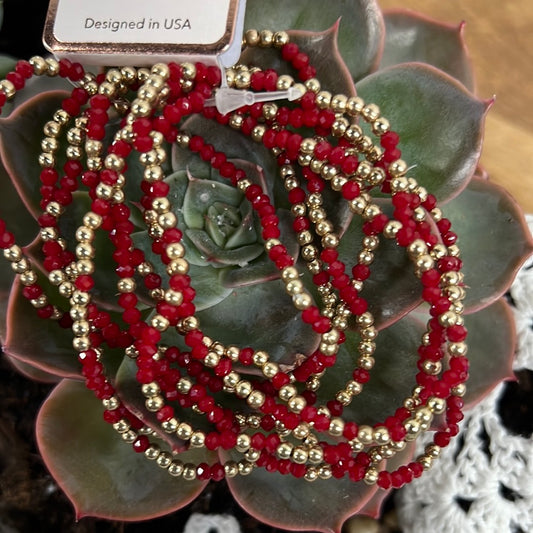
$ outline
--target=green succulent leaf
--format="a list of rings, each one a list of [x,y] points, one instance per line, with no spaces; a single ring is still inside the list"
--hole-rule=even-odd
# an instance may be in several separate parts
[[[187,482],[171,476],[141,454],[136,454],[111,427],[102,422],[102,403],[80,382],[64,380],[53,391],[43,405],[37,419],[37,438],[40,451],[47,467],[74,505],[77,517],[96,516],[118,520],[143,520],[167,514],[183,507],[198,496],[208,482],[202,481]],[[211,462],[206,449],[184,453],[182,459],[186,462]]]
[[[377,4],[374,0],[331,0],[328,4],[327,9],[313,9],[307,0],[294,0],[289,3],[282,0],[273,0],[266,2],[259,0],[248,0],[247,5],[245,23],[245,28],[268,29],[275,31],[289,30],[323,31],[331,27],[341,18],[338,41],[340,52],[353,77],[358,79],[370,72],[377,66],[382,45],[383,33],[383,22],[381,13]]]
[[[394,414],[391,410],[393,406],[402,405],[405,398],[409,397],[415,384],[416,364],[419,357],[417,351],[424,328],[422,323],[408,315],[384,330],[380,331],[376,341],[377,346],[374,355],[375,365],[371,372],[371,380],[364,385],[362,393],[353,399],[352,403],[344,409],[343,417],[347,420],[352,420],[358,423],[373,425]],[[327,371],[321,382],[321,386],[318,392],[319,402],[324,404],[346,385],[356,367],[359,356],[357,346],[360,337],[349,330],[346,334],[347,340],[339,349],[335,367]]]
[[[398,320],[421,301],[421,285],[414,273],[413,266],[406,253],[404,248],[400,247],[392,240],[382,239],[378,248],[375,252],[375,259],[370,267],[371,275],[364,283],[364,288],[360,295],[367,299],[370,311],[374,316],[376,327],[383,328],[392,322]],[[339,259],[347,265],[355,265],[358,261],[358,255],[362,248],[362,242],[364,235],[362,228],[362,221],[360,217],[354,217],[340,242],[338,249],[339,253]],[[390,214],[391,208],[390,202],[379,201],[383,211]]]
[[[46,123],[56,110],[61,108],[61,101],[69,95],[63,91],[48,91],[25,102],[16,108],[9,117],[0,119],[0,154],[6,169],[15,184],[24,203],[36,219],[40,212],[39,205],[40,198],[39,185],[39,179],[41,168],[38,162],[38,157],[41,152],[42,129],[35,125]],[[58,168],[61,168],[64,161],[64,155],[58,158]]]
[[[516,345],[515,324],[512,310],[505,300],[501,298],[489,306],[465,317],[465,325],[468,330],[468,357],[470,364],[470,378],[467,384],[467,392],[464,399],[467,404],[475,404],[495,387],[500,381],[513,378],[512,364]]]
[[[465,275],[465,283],[468,287],[465,304],[470,311],[487,305],[502,295],[509,287],[517,271],[525,259],[533,250],[533,242],[522,213],[517,203],[502,187],[481,178],[474,178],[463,193],[443,208],[444,215],[452,221],[452,229],[459,237],[458,243],[463,261],[463,271]]]
[[[412,167],[409,174],[441,201],[454,197],[467,185],[475,170],[480,155],[484,118],[488,104],[475,98],[459,83],[433,67],[417,63],[411,63],[388,68],[371,75],[357,84],[357,93],[367,101],[378,104],[383,115],[389,119],[393,129],[401,136],[398,147],[402,153],[402,158]]]
[[[10,178],[2,164],[0,164],[0,189],[3,201],[2,206],[2,218],[6,223],[7,230],[14,233],[17,243],[23,246],[28,244],[33,240],[39,229],[37,223],[27,210]],[[7,305],[10,291],[15,275],[8,261],[4,260],[0,262],[0,339],[5,340],[5,332]]]
[[[72,332],[68,329],[64,329],[57,323],[52,323],[43,336],[43,320],[38,317],[34,309],[28,300],[22,296],[23,286],[18,278],[14,281],[9,300],[8,309],[7,335],[4,349],[5,353],[28,364],[35,366],[41,370],[64,377],[79,377],[81,369],[72,345]],[[45,280],[38,280],[41,284]]]
[[[17,60],[10,56],[1,54],[0,57],[0,75],[3,80],[7,74],[15,68]],[[0,12],[0,23],[1,25],[1,20],[2,16]],[[1,12],[1,4],[0,5],[0,10]]]
[[[299,353],[308,354],[317,346],[318,337],[301,319],[300,314],[293,306],[280,279],[263,283],[240,287],[218,304],[197,314],[203,329],[207,335],[217,339],[224,344],[234,344],[242,347],[249,346],[258,350],[264,350],[269,353],[271,360],[291,365]]]
[[[344,521],[364,506],[376,492],[376,486],[369,486],[361,482],[355,483],[347,478],[323,480],[319,479],[312,483],[289,475],[284,476],[278,473],[271,473],[262,468],[256,468],[248,476],[238,476],[228,479],[228,485],[235,499],[246,511],[257,519],[276,528],[287,529],[294,531],[319,531],[325,533],[339,533]],[[221,454],[223,459],[238,459],[225,452]]]
[[[3,355],[12,366],[19,372],[27,378],[33,380],[45,383],[58,383],[62,379],[58,376],[44,371],[34,366],[14,357],[12,357],[4,353]]]
[[[244,285],[248,285],[264,281],[276,279],[280,277],[280,273],[266,253],[262,253],[258,258],[254,260],[244,268],[228,268],[221,271],[219,280],[222,285],[229,288],[233,288]],[[276,212],[279,219],[279,226],[281,233],[281,239],[290,255],[293,257],[298,257],[299,246],[294,236],[294,231],[292,227],[292,216],[286,209],[280,209]]]
[[[474,92],[474,77],[471,62],[467,52],[464,40],[464,23],[454,26],[440,23],[416,13],[403,10],[395,10],[384,13],[385,29],[385,44],[380,64],[380,69],[402,63],[415,61],[429,64],[445,72],[454,78],[462,82],[467,89]]]

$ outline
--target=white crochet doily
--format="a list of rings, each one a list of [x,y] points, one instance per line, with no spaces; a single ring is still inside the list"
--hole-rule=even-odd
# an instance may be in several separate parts
[[[497,403],[504,389],[502,383],[485,399],[466,413],[459,438],[455,439],[430,472],[404,488],[397,496],[397,508],[402,529],[407,533],[533,533],[533,438],[525,438],[511,433],[503,426],[497,411]],[[527,369],[533,370],[533,261],[531,258],[519,272],[511,289],[518,336],[518,348],[513,370]],[[526,218],[533,232],[533,215]]]

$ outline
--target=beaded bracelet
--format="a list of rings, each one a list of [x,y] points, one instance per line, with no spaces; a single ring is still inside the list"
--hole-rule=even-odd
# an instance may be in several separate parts
[[[221,81],[217,71],[201,65],[157,65],[150,69],[110,69],[102,80],[83,72],[80,65],[37,58],[20,63],[1,85],[0,103],[13,96],[33,74],[61,75],[81,83],[44,128],[41,181],[43,215],[39,219],[48,278],[72,304],[67,315],[49,304],[33,270],[11,234],[3,229],[0,242],[24,286],[23,292],[42,318],[52,318],[72,329],[87,385],[104,402],[104,417],[134,448],[176,477],[210,479],[249,473],[257,466],[311,480],[347,476],[386,488],[397,487],[423,472],[457,431],[468,368],[461,302],[464,295],[456,237],[431,196],[411,178],[405,178],[406,164],[399,159],[398,138],[374,104],[322,91],[306,56],[282,33],[248,31],[246,45],[278,46],[284,59],[298,70],[303,94],[292,109],[261,103],[224,116],[204,103]],[[204,335],[194,314],[194,296],[177,221],[166,196],[168,192],[161,166],[165,156],[163,139],[197,153],[244,193],[261,220],[267,254],[280,271],[287,291],[305,321],[321,336],[320,347],[292,372],[282,372],[265,352],[225,345]],[[377,330],[360,294],[381,235],[407,248],[423,287],[422,298],[430,304],[430,318],[420,351],[418,386],[393,416],[373,428],[341,419],[342,412],[369,378]],[[266,194],[212,146],[177,129],[183,118],[193,112],[226,124],[270,148],[277,159],[295,219],[293,226],[305,260],[322,297],[322,310],[314,304],[279,236],[274,208]],[[155,247],[168,272],[168,289],[139,249],[134,248],[129,235],[133,229],[125,202],[126,156],[136,150],[145,169],[142,185],[144,217]],[[159,427],[144,423],[124,406],[105,372],[100,356],[104,344],[120,346],[138,363],[138,377],[148,410],[155,413]],[[128,330],[123,330],[92,302],[95,231],[108,231],[115,247],[120,307]],[[363,218],[364,243],[350,280],[336,250],[339,241],[322,205],[321,192],[326,185],[343,196],[353,213]],[[313,393],[326,369],[333,366],[349,315],[354,315],[361,336],[359,366],[343,390],[326,406],[315,407]],[[154,432],[172,434],[192,447],[236,449],[244,457],[239,463],[185,465],[147,438]],[[58,218],[71,200],[79,177],[94,201],[76,233],[76,253],[69,251],[57,231]],[[390,474],[379,464],[429,428],[433,415],[446,412],[446,423],[422,456]],[[291,77],[241,66],[228,72],[227,82],[238,89],[285,90],[293,84]],[[109,109],[136,85],[141,85],[125,116],[125,123],[104,155],[102,142]],[[175,418],[173,408],[164,402],[179,398],[214,424],[216,431],[206,434]],[[253,414],[226,414],[202,384],[193,382],[200,375],[213,393],[222,390],[243,399]],[[142,276],[158,310],[148,325],[141,320],[133,277],[136,270]],[[60,174],[54,168],[59,132],[73,118],[76,124],[68,132],[66,175],[57,183]],[[171,327],[182,335],[191,352],[159,345],[161,333]],[[375,187],[390,195],[396,212],[391,220],[372,201],[370,193]],[[243,379],[235,369],[235,363],[258,366],[265,380]],[[356,121],[361,116],[383,147],[374,145]],[[316,138],[304,138],[293,131],[304,125],[315,130]],[[426,220],[429,212],[439,231],[435,234]],[[334,439],[331,444],[318,441],[321,432]],[[299,171],[306,182],[307,194],[296,179]],[[442,372],[442,358],[449,354],[448,369]],[[80,160],[87,155],[85,173]],[[313,232],[320,242],[313,245]]]

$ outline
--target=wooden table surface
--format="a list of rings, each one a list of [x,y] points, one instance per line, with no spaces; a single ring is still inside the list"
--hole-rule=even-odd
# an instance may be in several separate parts
[[[383,10],[401,7],[413,10],[454,25],[466,20],[465,39],[473,62],[478,96],[484,99],[495,96],[497,100],[487,116],[484,146],[481,161],[493,181],[502,185],[512,194],[526,212],[533,213],[533,0],[488,1],[484,0],[377,0]]]

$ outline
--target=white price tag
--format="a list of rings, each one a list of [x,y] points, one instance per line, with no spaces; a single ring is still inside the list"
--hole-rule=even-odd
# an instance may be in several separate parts
[[[51,0],[43,38],[45,46],[58,57],[67,57],[78,61],[100,65],[128,65],[143,66],[162,61],[201,61],[213,64],[218,63],[227,67],[233,65],[239,58],[244,20],[245,0],[65,0]]]

